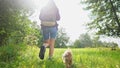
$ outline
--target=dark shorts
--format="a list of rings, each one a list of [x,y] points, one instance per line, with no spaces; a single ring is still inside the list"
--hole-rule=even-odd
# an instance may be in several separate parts
[[[42,30],[42,32],[44,40],[53,39],[55,39],[57,34],[57,28],[55,27],[43,27]]]

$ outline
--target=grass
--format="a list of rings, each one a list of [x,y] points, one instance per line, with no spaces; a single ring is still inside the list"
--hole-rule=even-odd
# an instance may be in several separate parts
[[[113,51],[108,48],[72,48],[71,51],[72,49],[73,59],[73,63],[72,68],[120,68],[120,49]],[[23,50],[18,51],[18,55],[14,59],[7,61],[3,61],[3,59],[0,63],[0,68],[65,68],[65,66],[62,61],[62,56],[63,52],[67,49],[65,48],[55,48],[54,57],[53,61],[48,60],[48,55],[49,49],[47,48],[45,56],[45,59],[44,60],[40,60],[38,56],[39,52],[39,48],[35,46],[25,46],[27,47]],[[3,52],[0,52],[0,56],[1,54]],[[0,49],[1,51],[1,47]],[[2,59],[1,57],[0,59]]]

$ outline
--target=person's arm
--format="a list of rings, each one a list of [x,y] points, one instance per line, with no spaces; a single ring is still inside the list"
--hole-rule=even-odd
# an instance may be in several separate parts
[[[59,11],[58,9],[56,15],[56,20],[59,21],[60,20],[60,16]]]

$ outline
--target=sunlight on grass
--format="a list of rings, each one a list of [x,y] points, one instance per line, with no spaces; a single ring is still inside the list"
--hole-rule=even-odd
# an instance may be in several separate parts
[[[71,51],[72,49],[73,59],[73,63],[72,68],[120,68],[120,50],[112,51],[108,48],[107,49],[103,48],[72,48]],[[25,49],[21,51],[19,51],[19,54],[16,59],[13,60],[15,61],[7,62],[0,62],[0,65],[2,68],[6,67],[5,68],[9,67],[12,68],[65,68],[65,66],[63,62],[62,61],[62,55],[66,49],[67,48],[55,48],[54,57],[53,61],[48,60],[48,56],[49,48],[46,49],[45,59],[44,60],[40,60],[38,54],[39,56],[39,51],[40,49],[36,46],[26,46],[26,49]],[[3,67],[1,64],[2,64],[6,65]]]

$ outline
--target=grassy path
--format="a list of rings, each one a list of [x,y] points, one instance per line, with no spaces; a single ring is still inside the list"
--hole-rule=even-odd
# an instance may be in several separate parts
[[[110,49],[100,48],[74,48],[73,50],[72,48],[73,59],[73,63],[72,68],[120,68],[120,50],[112,51]],[[47,59],[48,57],[48,50],[49,50],[48,48],[45,55],[45,59],[44,60],[40,60],[38,56],[39,52],[39,48],[35,46],[27,46],[27,49],[26,47],[25,51],[18,52],[21,54],[18,57],[17,55],[17,59],[6,64],[5,62],[0,62],[0,66],[3,68],[65,68],[65,66],[62,61],[62,57],[61,59],[63,52],[67,49],[63,49],[57,48],[55,50],[54,57],[53,61],[51,61]]]

